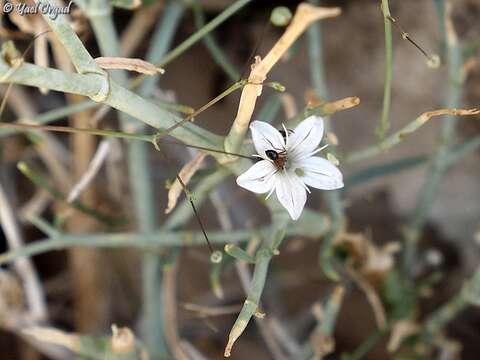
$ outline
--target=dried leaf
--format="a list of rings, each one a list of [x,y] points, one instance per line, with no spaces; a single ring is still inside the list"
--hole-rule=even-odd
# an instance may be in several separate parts
[[[350,267],[347,267],[348,273],[351,278],[364,293],[369,303],[372,308],[374,314],[375,320],[379,329],[385,329],[386,325],[386,313],[384,307],[380,298],[377,292],[370,282],[361,274]]]
[[[148,75],[156,75],[157,73],[164,74],[164,69],[158,67],[146,61],[139,59],[135,58],[113,57],[99,57],[95,58],[95,62],[103,69],[108,69],[125,70],[132,71]]]
[[[350,254],[351,264],[357,271],[368,278],[369,282],[376,286],[379,280],[383,278],[385,274],[393,268],[395,260],[394,259],[394,254],[400,250],[400,244],[396,242],[390,242],[381,247],[379,247],[375,244],[363,234],[359,233],[345,233],[335,239],[335,245],[342,245],[346,246],[347,250]]]
[[[198,153],[195,157],[182,168],[178,175],[182,180],[186,186],[190,180],[195,173],[201,166],[207,154],[205,153]],[[174,209],[177,203],[179,197],[183,190],[183,186],[177,178],[172,185],[169,190],[168,195],[168,204],[165,213],[168,214]]]

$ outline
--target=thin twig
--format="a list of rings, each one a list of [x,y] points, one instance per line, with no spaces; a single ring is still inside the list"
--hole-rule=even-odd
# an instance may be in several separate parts
[[[27,258],[20,258],[15,260],[14,264],[15,268],[23,283],[30,313],[35,320],[42,321],[47,319],[47,311],[45,295],[37,274],[31,261]],[[24,242],[9,201],[2,185],[0,183],[0,221],[11,251],[15,251],[22,248]]]
[[[380,140],[382,140],[390,126],[390,122],[389,118],[390,114],[391,96],[393,65],[392,31],[392,25],[389,18],[391,17],[388,0],[382,0],[382,11],[384,19],[385,43],[385,51],[384,74],[384,86],[383,103],[381,119],[376,131],[377,134]]]
[[[67,202],[71,203],[77,199],[80,195],[83,190],[91,183],[99,171],[108,154],[110,150],[110,140],[102,140],[87,169],[77,183],[73,187],[67,197]]]

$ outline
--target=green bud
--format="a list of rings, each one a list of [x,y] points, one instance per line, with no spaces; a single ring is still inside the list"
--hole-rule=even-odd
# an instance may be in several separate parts
[[[270,20],[273,25],[281,27],[288,25],[292,17],[292,13],[291,12],[288,8],[283,6],[279,6],[279,7],[274,8],[271,14]]]

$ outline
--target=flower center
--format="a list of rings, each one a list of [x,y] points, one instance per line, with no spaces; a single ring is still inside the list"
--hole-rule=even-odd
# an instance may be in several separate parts
[[[301,168],[296,168],[294,171],[297,176],[302,177],[306,174],[305,173],[303,169]]]

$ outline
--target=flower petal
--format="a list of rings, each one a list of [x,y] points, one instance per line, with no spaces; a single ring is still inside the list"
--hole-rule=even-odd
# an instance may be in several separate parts
[[[299,178],[307,185],[318,189],[327,190],[332,190],[341,188],[344,186],[343,181],[343,176],[339,169],[328,160],[318,157],[311,157],[302,160],[295,166],[303,171],[303,175]]]
[[[306,194],[306,190],[300,179],[294,174],[287,174],[285,171],[278,175],[278,179],[276,182],[276,194],[279,201],[282,205],[288,212],[293,220],[297,220],[300,216],[305,205],[307,196]]]
[[[324,128],[323,118],[317,116],[310,116],[301,122],[288,137],[287,149],[291,157],[297,158],[302,156],[302,154],[308,154],[315,150],[320,143],[323,136]]]
[[[265,151],[270,150],[282,151],[285,149],[285,145],[284,140],[282,136],[279,131],[269,124],[265,122],[259,121],[253,121],[250,126],[253,142],[257,153],[265,159],[267,159]]]
[[[238,185],[248,190],[259,194],[268,192],[274,187],[277,174],[276,175],[277,169],[274,164],[267,160],[261,160],[253,165],[244,173],[237,177],[236,181]]]

